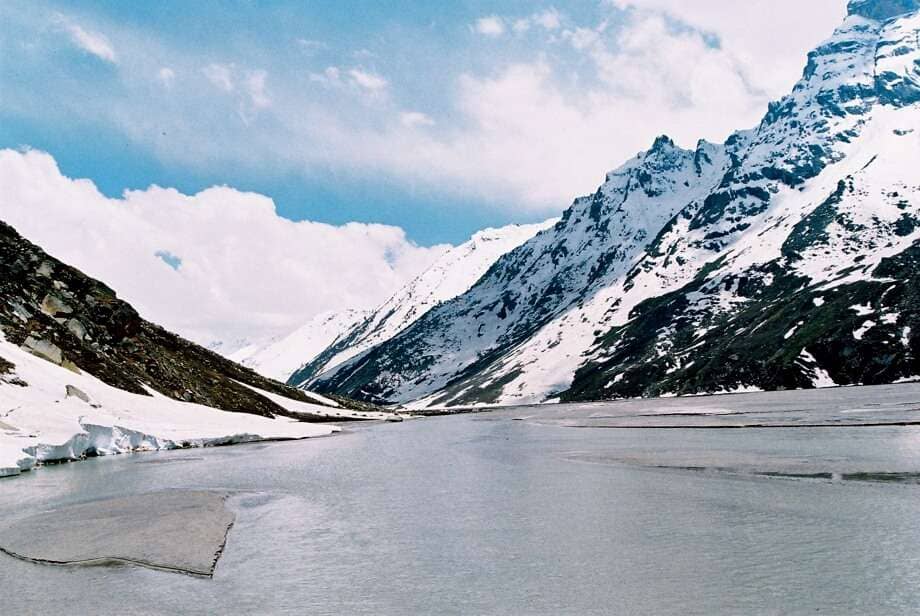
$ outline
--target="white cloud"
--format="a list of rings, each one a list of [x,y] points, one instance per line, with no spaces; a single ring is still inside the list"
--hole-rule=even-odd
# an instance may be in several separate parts
[[[583,50],[599,43],[601,39],[599,31],[593,28],[577,27],[573,29],[564,31],[563,36],[577,50]]]
[[[174,82],[175,78],[175,71],[168,67],[161,67],[157,73],[157,79],[161,82],[163,86],[167,88],[171,88]]]
[[[832,29],[842,21],[846,13],[846,1],[840,0],[750,0],[728,4],[723,0],[606,0],[613,6],[638,12],[641,19],[650,13],[656,12],[718,36],[722,48],[731,52],[756,77],[756,81],[775,98],[791,86],[800,74],[805,62],[805,53],[829,35]]]
[[[400,112],[400,122],[405,126],[409,127],[432,126],[435,124],[434,120],[424,113],[415,111]]]
[[[494,19],[499,27],[498,31],[490,31],[484,32],[477,21],[477,29],[480,33],[496,36],[504,33],[504,24],[507,22],[511,24],[511,29],[517,34],[522,34],[529,31],[534,27],[539,27],[548,32],[556,31],[562,27],[562,14],[554,8],[548,8],[525,17],[504,19],[500,17],[494,16],[485,19]],[[489,24],[489,26],[494,28],[494,24]]]
[[[233,75],[233,66],[225,64],[212,63],[202,69],[203,74],[216,87],[226,92],[231,92],[235,90],[235,85]]]
[[[561,27],[561,17],[558,11],[554,8],[550,8],[534,15],[531,19],[537,24],[549,31],[556,30]]]
[[[218,89],[228,94],[233,94],[233,99],[237,101],[237,115],[245,126],[249,126],[255,118],[258,111],[268,108],[272,105],[272,101],[267,92],[266,84],[268,75],[265,70],[247,70],[239,69],[233,64],[211,63],[201,70],[209,82]]]
[[[496,37],[502,35],[505,31],[505,27],[504,20],[500,17],[495,15],[479,18],[475,23],[474,28],[476,32],[485,36]]]
[[[383,90],[388,86],[388,81],[380,75],[353,67],[348,73],[353,83],[371,92],[378,92]]]
[[[580,58],[580,80],[574,83],[566,67],[547,54],[537,60],[507,65],[492,75],[466,74],[458,80],[456,105],[461,130],[350,135],[346,125],[327,138],[353,157],[353,164],[381,167],[386,173],[437,186],[440,191],[451,189],[522,208],[549,211],[562,209],[575,196],[593,191],[606,173],[649,146],[656,135],[666,132],[686,147],[693,147],[699,138],[722,141],[731,131],[755,126],[764,112],[771,94],[758,86],[756,76],[731,50],[713,47],[703,32],[687,28],[674,28],[659,12],[635,14],[619,28],[606,28],[606,24],[567,30],[560,35]]]
[[[577,20],[545,6],[524,15],[492,15],[469,26],[490,33],[527,32],[501,50],[461,37],[471,47],[456,54],[422,59],[385,53],[365,66],[341,49],[339,64],[304,75],[303,57],[288,66],[264,56],[258,62],[269,71],[264,74],[250,66],[217,63],[177,50],[147,53],[145,79],[165,65],[183,77],[202,70],[207,79],[183,80],[184,97],[156,107],[135,93],[148,91],[131,82],[132,72],[120,71],[125,87],[103,102],[96,97],[58,118],[109,122],[168,164],[190,165],[213,174],[229,168],[244,168],[253,173],[282,168],[286,172],[359,174],[378,173],[382,181],[403,183],[414,191],[448,192],[465,199],[478,197],[498,207],[528,209],[548,214],[565,206],[574,195],[592,191],[606,172],[648,146],[657,134],[668,133],[687,148],[699,138],[722,140],[731,130],[755,126],[770,101],[788,92],[805,65],[805,55],[838,25],[844,11],[844,0],[752,0],[730,3],[719,0],[603,0],[608,5],[594,21]],[[142,65],[137,47],[119,49],[121,64]],[[115,41],[129,40],[128,32],[111,33]],[[160,139],[164,124],[171,126],[169,140]],[[400,88],[412,80],[433,86]],[[35,116],[50,109],[37,100]],[[263,122],[254,130],[256,111]],[[438,120],[416,113],[422,108]]]
[[[265,108],[271,106],[271,101],[266,92],[266,83],[267,73],[263,70],[257,70],[255,71],[249,71],[246,76],[245,85],[252,104],[255,108]]]
[[[526,32],[530,29],[531,25],[530,19],[526,18],[520,18],[514,20],[512,24],[512,30],[516,33],[520,34]]]
[[[333,88],[350,88],[376,95],[382,94],[389,86],[387,79],[380,75],[360,68],[343,69],[335,66],[329,66],[321,73],[312,73],[309,77],[311,81]]]
[[[105,35],[87,30],[60,14],[56,14],[55,19],[68,33],[73,43],[81,49],[103,60],[114,64],[118,62],[114,48]]]
[[[309,76],[310,81],[329,87],[341,85],[341,72],[339,68],[333,66],[329,66],[320,73],[311,73]]]
[[[421,248],[408,241],[401,229],[389,226],[352,223],[340,226],[286,220],[277,215],[272,200],[259,194],[241,192],[227,187],[213,187],[192,196],[159,187],[127,192],[122,199],[106,199],[89,180],[72,180],[61,174],[52,156],[41,152],[0,150],[0,208],[4,220],[52,255],[109,284],[146,317],[201,343],[217,340],[258,339],[290,330],[324,310],[373,307],[425,268],[443,251],[443,247]]]
[[[561,208],[576,195],[593,191],[605,173],[649,146],[656,135],[666,132],[685,147],[693,147],[699,138],[721,141],[732,131],[757,125],[769,101],[785,94],[801,73],[807,51],[826,38],[842,16],[838,6],[828,16],[810,4],[805,9],[790,0],[781,3],[757,0],[729,6],[719,0],[688,3],[671,0],[646,0],[649,8],[634,8],[616,29],[606,22],[563,30],[555,40],[567,40],[580,58],[576,72],[555,53],[533,54],[539,59],[509,64],[490,75],[470,74],[460,78],[456,103],[462,129],[443,133],[422,133],[402,138],[387,136],[389,147],[363,153],[396,174],[468,192],[475,191],[487,199],[543,210]],[[782,78],[763,68],[775,63],[785,64]],[[792,30],[795,47],[785,47],[786,29]],[[828,9],[831,0],[815,0],[814,5]],[[777,32],[783,32],[784,46],[776,45]],[[364,139],[365,149],[374,147],[374,139]],[[675,20],[687,22],[691,27],[675,27]],[[714,44],[713,33],[723,44]]]

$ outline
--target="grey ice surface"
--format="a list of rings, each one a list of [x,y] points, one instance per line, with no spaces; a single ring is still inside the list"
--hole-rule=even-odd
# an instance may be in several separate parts
[[[529,407],[512,407],[495,411],[495,417],[509,417],[540,424],[579,428],[656,429],[709,429],[892,426],[920,425],[920,383],[813,390],[746,393],[709,396],[552,405]]]
[[[0,529],[0,549],[12,556],[40,563],[62,565],[93,565],[125,563],[201,576],[211,576],[235,516],[225,508],[226,493],[205,491],[164,491],[91,502],[45,511]]]
[[[637,614],[685,616],[723,614],[920,615],[920,424],[920,385],[893,386],[521,408],[395,423],[356,424],[334,438],[93,458],[79,463],[48,466],[0,483],[0,527],[50,509],[63,512],[76,504],[156,491],[209,490],[232,494],[226,504],[236,516],[231,537],[210,580],[140,567],[48,567],[0,556],[0,614],[190,615],[230,614],[348,616],[507,614],[532,616]],[[617,429],[610,418],[635,417],[636,425],[664,414],[669,426],[696,418],[682,413],[701,412],[706,423],[795,424],[779,428]]]

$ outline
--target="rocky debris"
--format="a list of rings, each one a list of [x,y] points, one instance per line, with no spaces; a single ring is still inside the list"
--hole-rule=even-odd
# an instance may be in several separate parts
[[[86,336],[86,329],[79,320],[73,319],[69,319],[66,323],[67,329],[77,338],[82,341]]]
[[[66,397],[74,397],[79,399],[88,404],[90,403],[90,399],[88,395],[80,389],[75,386],[67,384],[65,389],[66,393]]]
[[[25,381],[15,375],[14,371],[16,365],[0,356],[0,383],[4,383],[12,385],[24,387],[28,385]]]
[[[43,299],[40,307],[43,313],[52,317],[56,317],[70,314],[74,311],[65,303],[61,299],[54,295],[48,294]]]
[[[54,268],[52,263],[48,261],[43,261],[36,271],[37,274],[44,277],[51,278],[53,274]]]
[[[22,348],[35,355],[58,365],[61,365],[63,361],[63,355],[61,350],[58,346],[48,341],[30,336],[22,343]]]

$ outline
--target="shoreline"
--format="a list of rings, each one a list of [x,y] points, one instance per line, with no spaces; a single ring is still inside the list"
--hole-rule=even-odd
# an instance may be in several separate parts
[[[144,436],[163,445],[156,447],[143,446],[132,448],[104,451],[96,449],[93,454],[86,454],[92,447],[85,447],[83,455],[45,458],[36,456],[37,451],[67,449],[69,442],[58,446],[40,444],[29,448],[38,450],[32,453],[23,450],[23,457],[16,468],[8,467],[0,467],[0,480],[12,479],[47,466],[54,466],[82,462],[92,458],[188,450],[217,448],[259,443],[288,442],[335,436],[342,431],[341,427],[324,424],[322,426],[330,428],[328,432],[298,436],[264,436],[245,434],[239,434],[183,441],[179,443],[151,435]],[[89,435],[85,432],[73,436],[71,441]],[[112,431],[120,431],[118,427],[114,426]]]

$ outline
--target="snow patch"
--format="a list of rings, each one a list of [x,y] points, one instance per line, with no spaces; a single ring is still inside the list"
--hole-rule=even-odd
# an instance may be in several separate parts
[[[27,387],[11,383],[8,375],[0,383],[0,476],[16,475],[44,462],[75,460],[88,456],[192,447],[202,447],[263,440],[298,439],[329,435],[340,429],[328,424],[309,424],[286,418],[267,418],[249,414],[228,412],[202,405],[174,400],[154,392],[149,396],[130,393],[110,386],[87,373],[77,374],[34,356],[0,338],[0,355],[15,365],[13,377],[25,382]],[[292,401],[283,403],[297,408],[311,407],[311,411],[329,412],[329,408]],[[79,390],[89,402],[76,395],[67,395],[67,384]],[[274,393],[259,392],[274,400]]]
[[[861,341],[866,333],[871,329],[876,326],[877,322],[870,320],[866,320],[861,326],[861,327],[854,331],[853,334],[854,339]]]

